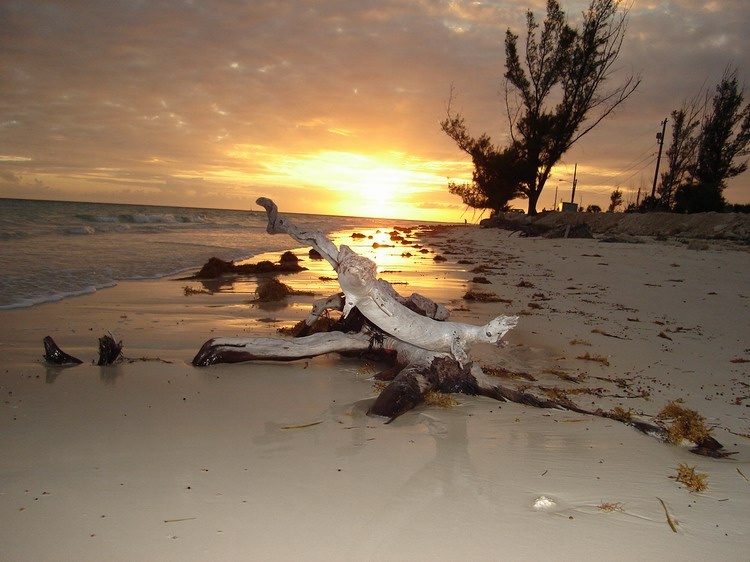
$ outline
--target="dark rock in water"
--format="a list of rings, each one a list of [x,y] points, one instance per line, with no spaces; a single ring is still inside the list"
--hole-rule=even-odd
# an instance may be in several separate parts
[[[100,366],[109,365],[115,362],[121,354],[122,350],[122,341],[116,342],[111,335],[107,334],[100,338],[99,339],[99,359],[97,363]]]
[[[216,278],[228,272],[233,265],[233,262],[228,262],[212,256],[201,269],[198,273],[194,275],[194,278],[201,279],[209,279]]]
[[[290,251],[285,251],[281,256],[279,260],[279,264],[284,265],[288,265],[292,264],[297,265],[300,260],[294,253]]]
[[[262,302],[279,302],[295,292],[290,287],[274,278],[268,278],[260,281],[256,290],[258,300]]]
[[[183,279],[215,279],[228,274],[241,275],[273,274],[288,273],[295,273],[307,269],[299,265],[299,259],[291,252],[285,252],[281,257],[278,265],[266,259],[255,264],[244,264],[238,265],[231,261],[227,261],[214,257],[210,258],[200,271],[193,276]]]
[[[57,365],[74,365],[81,364],[83,361],[66,353],[61,350],[50,336],[46,336],[43,341],[45,349],[44,359],[49,363]]]

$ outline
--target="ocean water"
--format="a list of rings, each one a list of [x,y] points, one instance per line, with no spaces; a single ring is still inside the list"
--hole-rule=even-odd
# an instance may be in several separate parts
[[[122,280],[157,278],[199,269],[210,257],[239,261],[259,254],[296,248],[301,246],[288,236],[266,234],[266,215],[263,209],[246,211],[7,199],[0,200],[0,309],[24,307],[88,293],[111,286]],[[330,235],[362,229],[412,225],[407,221],[318,215],[288,214],[298,226],[307,230],[318,230]]]

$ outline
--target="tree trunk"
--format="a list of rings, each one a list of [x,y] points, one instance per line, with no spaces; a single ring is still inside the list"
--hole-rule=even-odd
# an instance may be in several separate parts
[[[528,197],[528,205],[527,214],[530,216],[537,216],[538,212],[536,207],[541,194],[541,190],[532,189],[534,190],[529,190]]]

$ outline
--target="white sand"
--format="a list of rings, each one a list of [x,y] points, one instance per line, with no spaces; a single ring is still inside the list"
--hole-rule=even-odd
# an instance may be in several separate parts
[[[750,543],[750,482],[750,441],[750,397],[750,364],[731,360],[750,359],[750,254],[746,248],[711,243],[706,251],[676,243],[606,244],[590,240],[549,240],[512,238],[505,231],[452,228],[435,238],[431,246],[451,259],[444,270],[427,269],[429,256],[403,275],[411,283],[400,291],[419,290],[455,309],[453,319],[480,324],[500,313],[526,311],[504,349],[481,347],[473,350],[482,363],[524,371],[538,378],[534,385],[601,388],[604,396],[574,396],[582,406],[609,408],[617,404],[653,415],[669,400],[682,399],[715,425],[714,436],[738,455],[724,461],[700,457],[609,420],[461,396],[455,409],[422,406],[388,425],[363,415],[373,394],[369,370],[360,361],[332,356],[283,364],[262,363],[194,368],[189,362],[202,343],[213,336],[265,335],[306,315],[310,297],[294,297],[288,307],[250,308],[244,292],[183,296],[182,283],[167,280],[126,283],[92,295],[22,310],[0,312],[0,452],[0,560],[747,560]],[[97,338],[109,329],[124,341],[126,357],[167,360],[127,362],[108,367],[93,366]],[[43,336],[52,335],[64,350],[87,361],[85,365],[52,369],[41,362]],[[693,494],[670,478],[682,462],[709,474],[709,490]],[[467,287],[493,292],[513,303],[466,303],[459,298]],[[330,294],[337,284],[317,281],[318,270],[282,279]],[[497,268],[483,274],[492,285],[469,284],[471,265],[455,266],[458,257]],[[586,353],[608,358],[609,366],[576,358]],[[581,376],[579,385],[559,380],[552,371]],[[678,532],[671,531],[658,497],[665,501]],[[620,397],[634,394],[646,390],[649,399]],[[599,509],[605,501],[619,508],[610,512]],[[237,291],[252,291],[252,284],[236,284]]]

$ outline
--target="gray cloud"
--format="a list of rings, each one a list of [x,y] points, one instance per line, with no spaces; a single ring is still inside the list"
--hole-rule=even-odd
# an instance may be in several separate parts
[[[543,17],[544,2],[393,1],[179,1],[59,0],[42,3],[9,0],[0,11],[0,154],[31,158],[27,161],[0,161],[0,171],[22,177],[46,173],[44,182],[54,184],[54,176],[66,176],[65,190],[77,177],[87,194],[95,197],[97,181],[109,197],[120,188],[129,198],[140,196],[170,204],[185,190],[235,202],[238,189],[252,189],[244,179],[185,186],[185,180],[241,167],[247,176],[264,173],[267,151],[303,153],[315,150],[399,151],[427,159],[459,160],[462,156],[438,128],[451,84],[456,86],[456,103],[475,132],[487,131],[500,141],[506,131],[500,95],[504,60],[503,39],[508,26],[522,33],[527,6]],[[689,1],[650,3],[634,0],[620,66],[623,75],[640,72],[644,81],[633,99],[565,156],[568,164],[580,162],[581,185],[626,180],[635,186],[653,167],[630,177],[633,163],[657,149],[654,137],[662,118],[705,85],[713,86],[728,63],[737,64],[745,77],[750,7],[742,0],[720,2]],[[589,2],[573,1],[563,4],[573,22]],[[732,184],[741,199],[748,199],[747,182],[741,177]],[[611,170],[610,175],[585,175],[596,166]],[[238,146],[247,153],[241,162],[232,153]],[[449,197],[433,203],[450,204]]]

